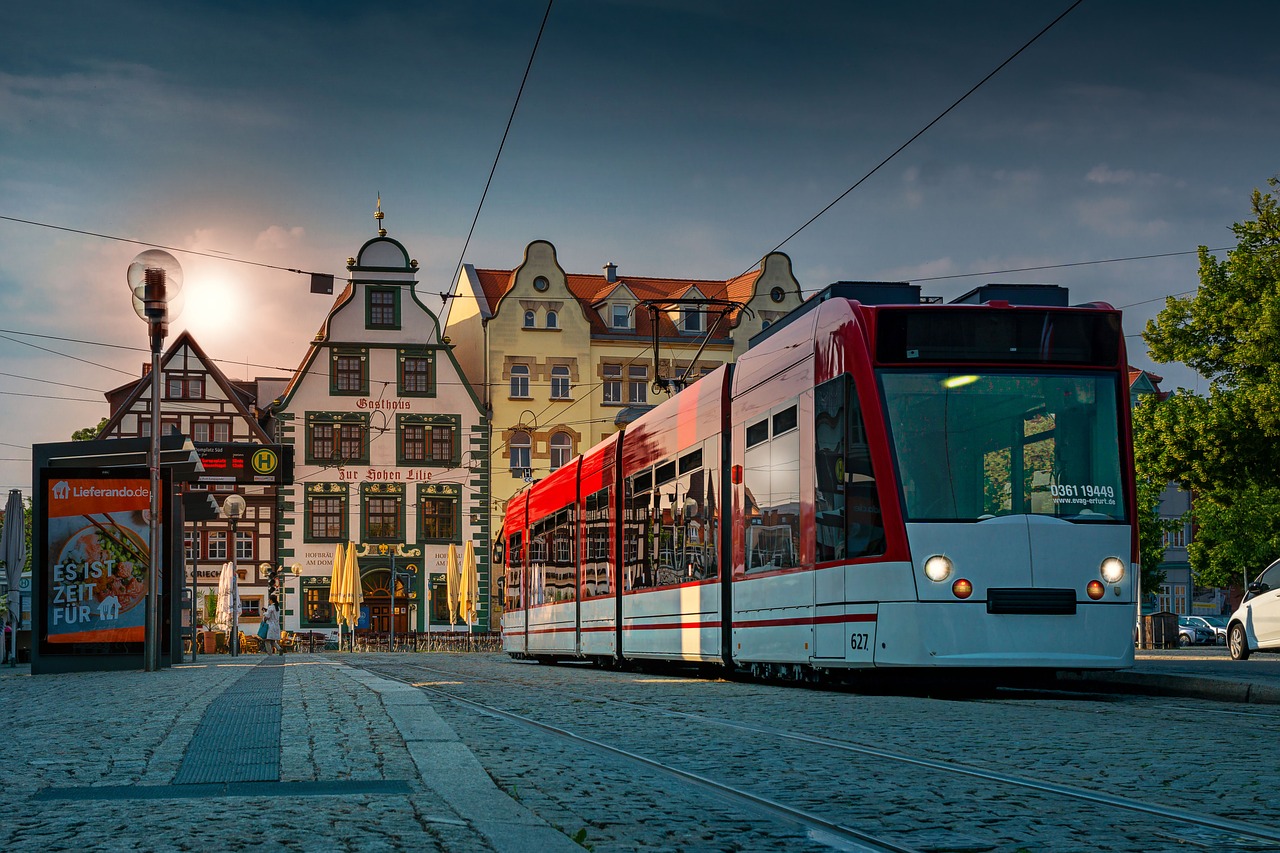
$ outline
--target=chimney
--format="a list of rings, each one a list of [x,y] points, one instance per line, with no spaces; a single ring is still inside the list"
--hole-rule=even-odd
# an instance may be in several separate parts
[[[605,277],[607,282],[612,283],[617,281],[617,265],[611,261],[602,267],[605,272]]]

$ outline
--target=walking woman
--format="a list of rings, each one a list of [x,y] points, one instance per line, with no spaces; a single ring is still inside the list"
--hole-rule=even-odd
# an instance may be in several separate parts
[[[262,616],[263,620],[267,625],[267,632],[264,638],[267,655],[283,653],[280,646],[281,632],[280,615],[277,598],[274,594],[269,597],[269,603]]]

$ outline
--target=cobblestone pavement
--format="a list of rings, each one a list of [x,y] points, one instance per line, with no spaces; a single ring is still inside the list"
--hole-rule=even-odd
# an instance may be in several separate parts
[[[919,850],[1159,850],[1199,846],[1215,850],[1273,849],[1276,844],[1097,804],[778,737],[781,730],[1094,791],[1182,810],[1269,826],[1270,804],[1280,782],[1280,708],[1186,699],[1016,691],[961,698],[850,693],[513,662],[497,655],[437,656],[354,661],[502,707],[772,798]],[[443,701],[435,705],[502,787],[546,820],[579,835],[597,851],[644,849],[689,850],[823,849],[822,840],[624,760]],[[688,714],[730,721],[764,731],[708,725]]]
[[[837,841],[634,762],[478,711],[413,684],[458,692],[754,792],[921,850],[1274,850],[1274,845],[1102,805],[1065,801],[1059,796],[779,736],[789,732],[1080,787],[1193,812],[1267,824],[1280,778],[1280,707],[1186,698],[1025,691],[964,698],[894,693],[875,695],[516,662],[498,654],[296,655],[281,659],[217,657],[155,673],[120,672],[30,676],[30,667],[0,668],[1,849],[8,850],[446,850],[850,850]],[[1280,659],[1234,663],[1209,650],[1140,659],[1139,671],[1181,679],[1280,681]],[[236,782],[228,769],[251,744],[271,743],[268,780]],[[237,697],[279,707],[274,713],[221,717],[218,710]],[[174,784],[201,761],[208,784]],[[244,737],[247,727],[278,726],[277,740]],[[689,714],[733,722],[754,730],[712,724]],[[221,721],[226,737],[209,737],[210,721]]]
[[[581,850],[497,790],[421,692],[316,655],[295,655],[282,662],[258,656],[222,657],[152,673],[132,671],[30,676],[30,666],[0,670],[0,719],[6,721],[0,754],[5,783],[0,790],[0,849],[18,851],[80,850],[175,851],[243,850],[265,848],[305,851],[453,850]],[[278,781],[205,785],[173,785],[202,718],[215,700],[232,690],[256,666],[283,666]]]

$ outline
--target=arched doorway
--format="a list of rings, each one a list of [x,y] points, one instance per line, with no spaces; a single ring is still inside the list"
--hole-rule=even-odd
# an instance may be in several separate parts
[[[369,608],[371,631],[378,633],[387,633],[391,631],[392,621],[392,602],[390,585],[391,573],[389,567],[370,569],[364,573],[362,580],[362,591],[365,605]],[[402,635],[413,629],[410,618],[411,608],[416,609],[416,592],[406,585],[406,578],[397,571],[395,597],[394,632]]]

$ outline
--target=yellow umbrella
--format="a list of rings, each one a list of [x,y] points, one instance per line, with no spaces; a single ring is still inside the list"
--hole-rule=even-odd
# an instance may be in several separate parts
[[[473,542],[469,540],[465,543],[461,574],[459,605],[459,616],[470,626],[475,619],[478,608],[478,583],[477,562]]]
[[[346,559],[346,565],[343,575],[343,580],[347,588],[345,603],[347,610],[347,620],[351,630],[355,629],[359,617],[360,607],[363,601],[361,577],[355,551],[355,543],[349,543]]]
[[[447,597],[449,620],[451,625],[456,624],[456,619],[458,608],[460,576],[458,564],[458,557],[456,545],[451,543],[448,548],[446,574]]]
[[[335,552],[329,595],[329,601],[334,610],[335,618],[339,628],[339,648],[341,648],[341,630],[343,610],[341,605],[344,588],[342,578],[345,561],[343,544],[338,542]]]

